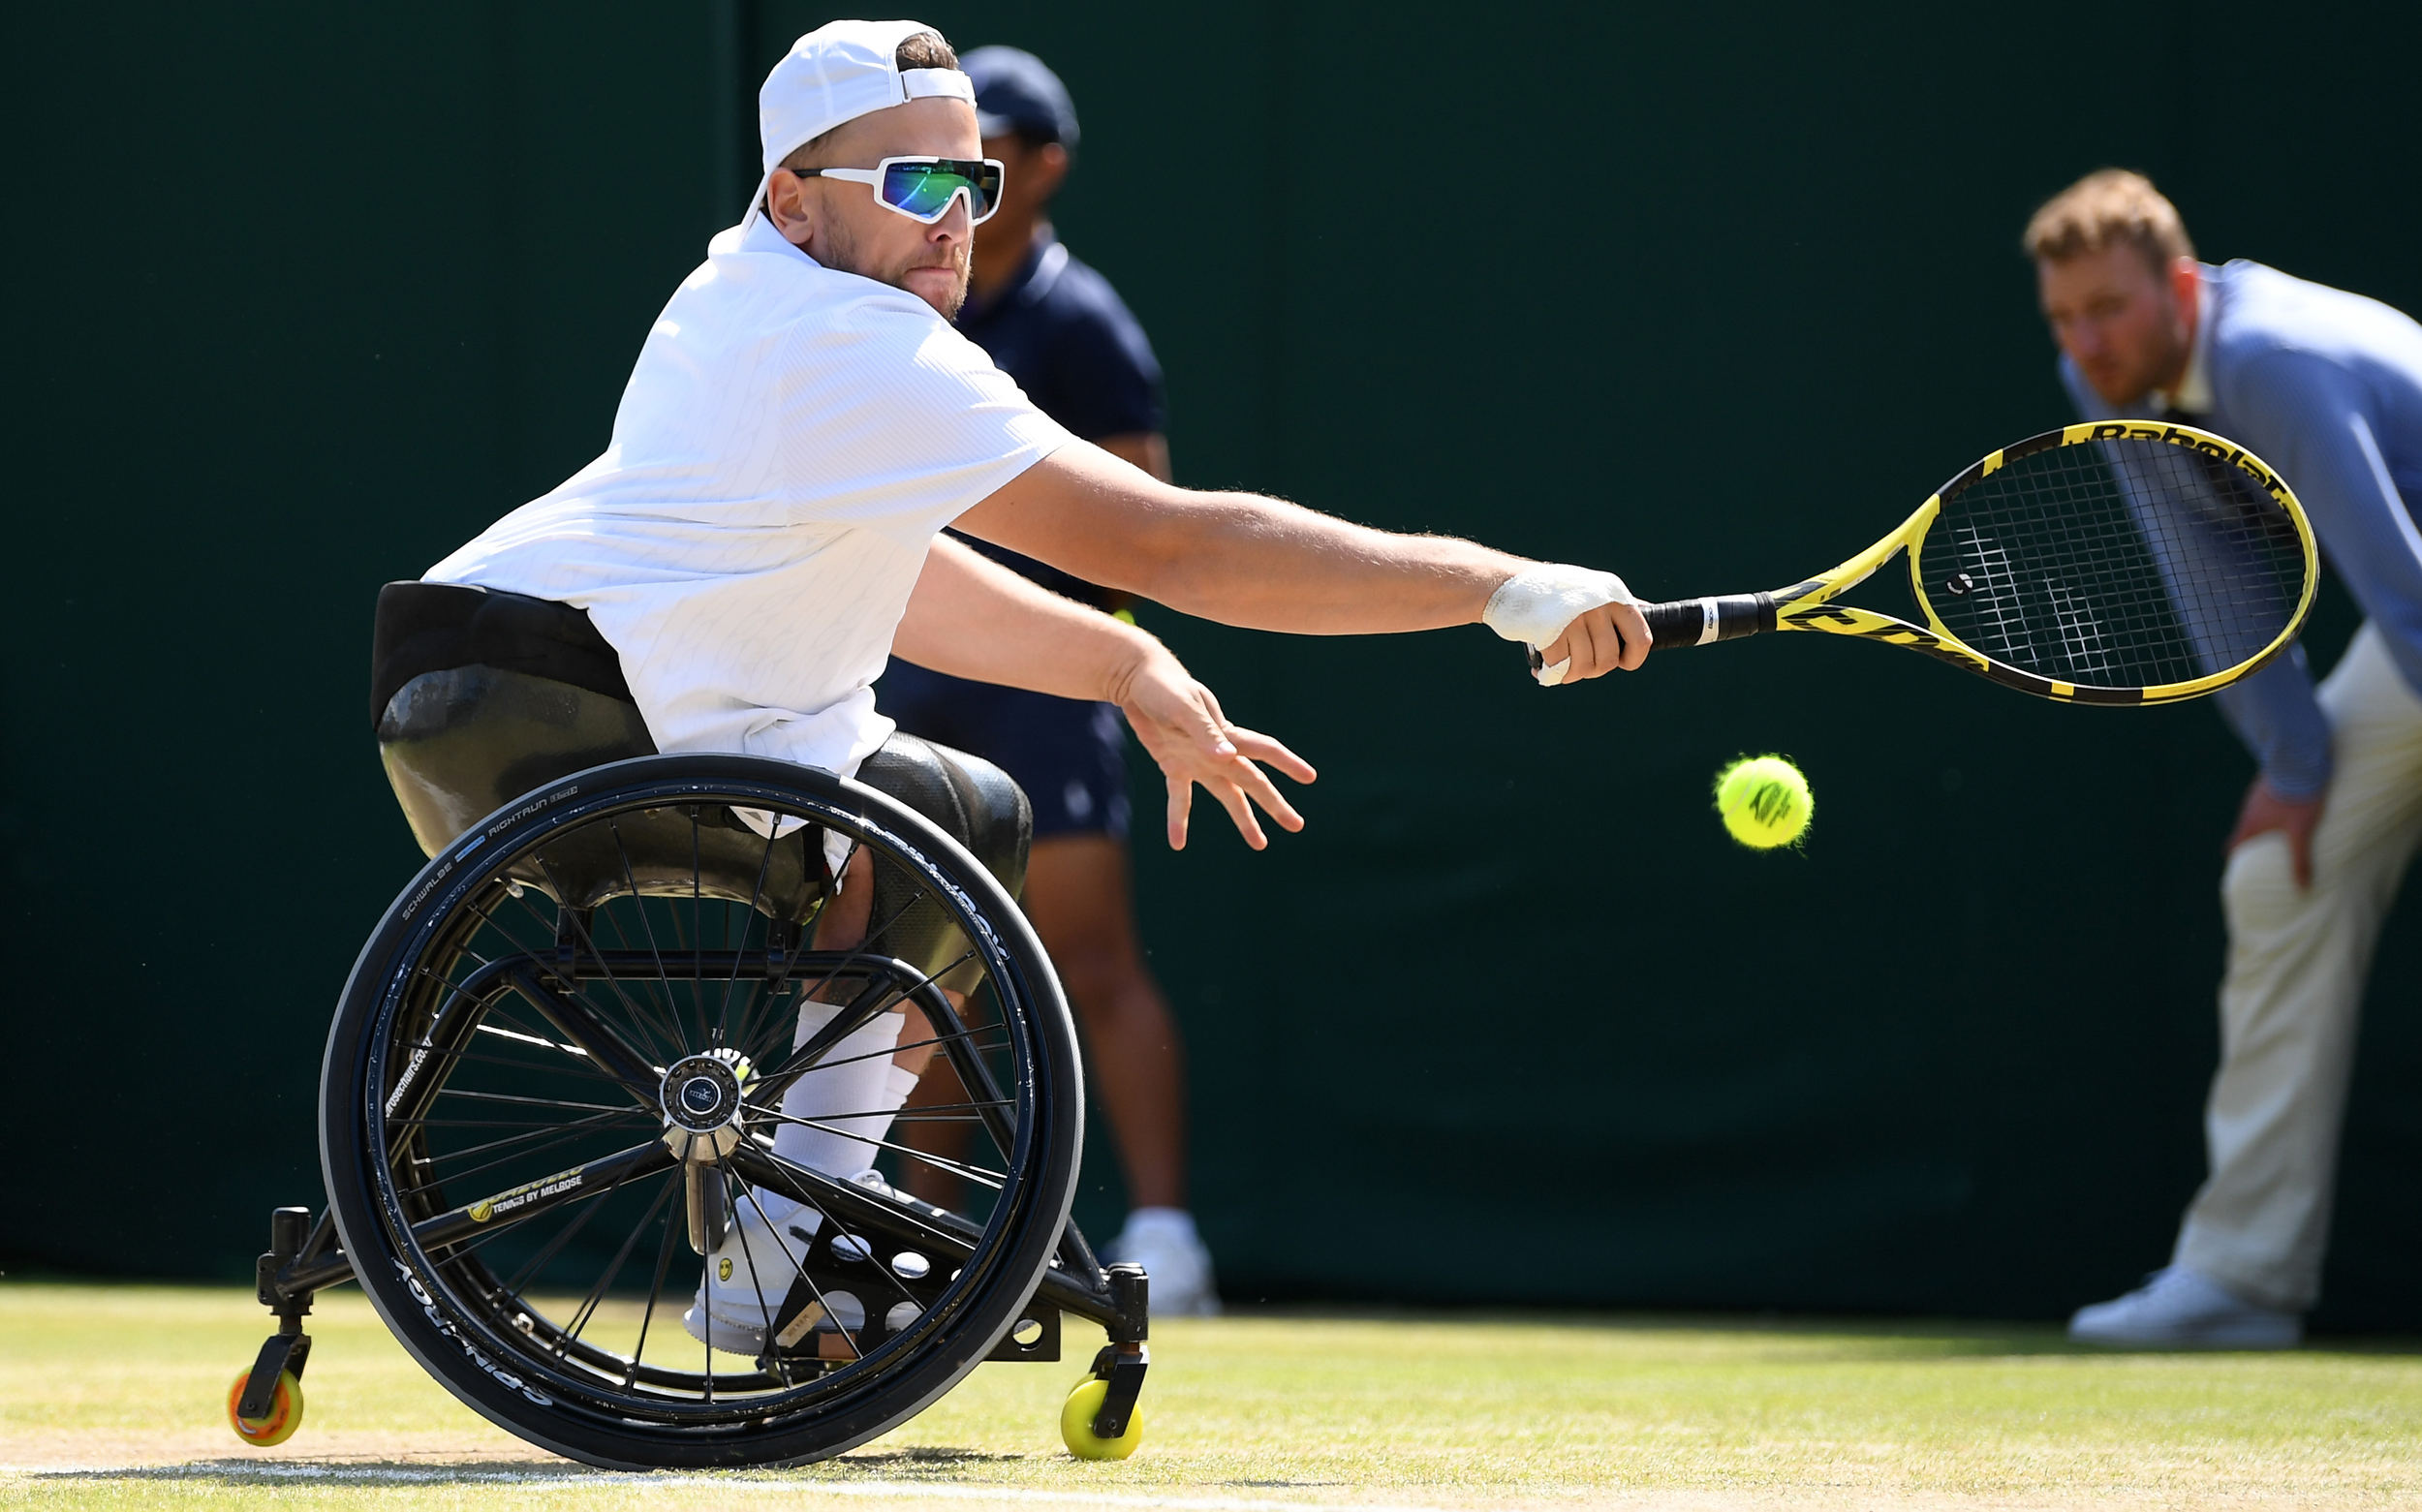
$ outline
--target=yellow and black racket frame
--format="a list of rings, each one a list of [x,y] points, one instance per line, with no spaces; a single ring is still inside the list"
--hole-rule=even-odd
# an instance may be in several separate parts
[[[1892,533],[1826,573],[1773,592],[1685,600],[1641,606],[1659,650],[1705,644],[1773,631],[1807,631],[1849,636],[1916,650],[2022,692],[2060,701],[2110,705],[2172,703],[2209,694],[2261,668],[2292,643],[2310,614],[2319,580],[2315,540],[2301,505],[2276,471],[2237,444],[2208,432],[2169,422],[2113,420],[2082,422],[2028,439],[1989,454],[1945,483]],[[2226,669],[2195,679],[2145,687],[2093,687],[2053,680],[1998,662],[1964,643],[1944,626],[1930,601],[1920,570],[1923,540],[1946,502],[2016,459],[2059,447],[2122,439],[2158,442],[2189,448],[2240,471],[2284,509],[2298,532],[2307,564],[2300,600],[2282,632],[2258,654]],[[1927,620],[1922,626],[1887,614],[1833,602],[1906,547],[1913,598]]]

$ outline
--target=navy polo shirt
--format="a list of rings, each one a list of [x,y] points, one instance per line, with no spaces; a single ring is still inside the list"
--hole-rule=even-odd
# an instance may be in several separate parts
[[[1142,328],[1104,277],[1075,258],[1046,231],[1017,275],[981,301],[971,295],[955,322],[959,330],[987,353],[1043,412],[1084,440],[1165,430],[1163,374]],[[977,549],[1056,593],[1104,608],[1110,602],[1105,590],[1022,555],[983,541],[970,540]]]

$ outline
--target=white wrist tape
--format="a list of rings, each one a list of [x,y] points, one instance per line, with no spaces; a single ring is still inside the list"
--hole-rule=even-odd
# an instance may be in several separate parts
[[[1568,565],[1541,563],[1501,583],[1485,607],[1481,622],[1502,637],[1540,649],[1554,642],[1580,614],[1611,602],[1637,603],[1623,580],[1614,573]],[[1536,675],[1544,687],[1560,683],[1569,661],[1543,667]]]

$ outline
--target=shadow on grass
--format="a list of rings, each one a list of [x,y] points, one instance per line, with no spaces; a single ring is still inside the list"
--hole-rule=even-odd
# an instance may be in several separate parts
[[[938,1447],[916,1447],[871,1454],[854,1455],[784,1471],[749,1468],[637,1471],[606,1470],[574,1464],[500,1461],[437,1464],[403,1461],[348,1461],[302,1459],[232,1459],[198,1461],[180,1465],[37,1471],[27,1479],[44,1483],[187,1482],[233,1487],[311,1484],[383,1488],[412,1488],[507,1486],[644,1485],[651,1481],[776,1476],[828,1480],[940,1480],[964,1469],[1021,1460],[1027,1456]]]
[[[27,1479],[43,1483],[109,1482],[199,1482],[233,1486],[311,1483],[375,1487],[423,1487],[456,1485],[556,1485],[592,1481],[622,1482],[630,1476],[570,1464],[554,1465],[520,1462],[464,1462],[441,1465],[395,1461],[324,1461],[294,1459],[227,1459],[172,1465],[33,1472]]]
[[[1033,1456],[1011,1453],[987,1452],[938,1446],[915,1446],[872,1453],[851,1453],[802,1468],[830,1474],[835,1471],[863,1472],[888,1479],[939,1478],[949,1471],[985,1465],[1021,1462]]]
[[[1347,1486],[1350,1482],[1332,1479],[1315,1480],[1277,1479],[1228,1479],[1216,1483],[1225,1487],[1259,1489],[1302,1489]]]

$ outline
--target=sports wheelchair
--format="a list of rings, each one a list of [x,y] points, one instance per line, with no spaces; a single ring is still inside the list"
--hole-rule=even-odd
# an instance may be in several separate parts
[[[1137,1397],[1148,1364],[1148,1281],[1139,1266],[1102,1264],[1069,1218],[1082,1139],[1078,1044],[1055,973],[1017,907],[1031,816],[1015,785],[990,765],[896,736],[852,780],[776,759],[656,753],[609,646],[571,606],[475,588],[402,582],[379,598],[372,712],[389,780],[429,860],[381,920],[346,982],[325,1056],[319,1118],[326,1210],[276,1209],[256,1283],[278,1327],[229,1392],[231,1424],[251,1444],[281,1443],[299,1423],[314,1294],[354,1279],[405,1348],[456,1397],[498,1426],[572,1459],[617,1468],[771,1466],[837,1456],[909,1420],[985,1360],[1057,1361],[1065,1313],[1101,1325],[1108,1339],[1061,1414],[1069,1447],[1084,1457],[1125,1457],[1141,1435]],[[777,1154],[786,1092],[877,1015],[907,1007],[909,1030],[883,1056],[929,1055],[921,1096],[884,1138],[876,1178],[844,1179]],[[762,1320],[754,1357],[699,1342],[681,1317],[731,1224],[789,1211],[780,1275],[750,1260]],[[830,1112],[818,1127],[846,1136],[865,1127]]]

